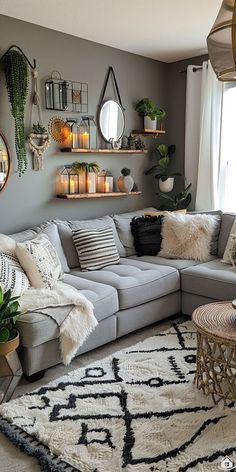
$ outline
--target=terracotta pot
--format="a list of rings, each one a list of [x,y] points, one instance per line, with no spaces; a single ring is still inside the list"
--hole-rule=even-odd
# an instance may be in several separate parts
[[[20,341],[19,332],[16,337],[9,341],[5,342],[0,342],[0,356],[4,356],[10,352],[14,351],[18,348]]]
[[[117,182],[120,192],[127,193],[131,192],[132,189],[134,185],[134,181],[132,176],[130,175],[126,175],[128,176],[121,176],[119,177]]]
[[[173,177],[169,177],[167,180],[163,181],[160,178],[159,181],[159,187],[161,192],[166,193],[171,192],[173,189],[174,183],[174,179]]]

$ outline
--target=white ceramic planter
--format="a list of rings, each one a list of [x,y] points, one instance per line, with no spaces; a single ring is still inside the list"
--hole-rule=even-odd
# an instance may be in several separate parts
[[[127,193],[131,192],[132,189],[134,184],[134,181],[131,175],[127,175],[129,176],[120,176],[118,179],[117,184],[120,191],[121,192]]]
[[[152,119],[148,116],[144,116],[144,129],[155,130],[156,130],[157,123],[157,119],[151,120]]]
[[[174,177],[169,177],[167,180],[163,181],[160,178],[159,181],[159,188],[161,192],[166,193],[171,192],[173,190],[174,182]]]

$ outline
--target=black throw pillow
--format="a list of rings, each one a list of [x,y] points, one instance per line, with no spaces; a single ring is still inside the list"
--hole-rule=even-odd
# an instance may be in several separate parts
[[[141,217],[134,217],[131,222],[131,231],[134,238],[134,244],[136,252],[139,257],[146,255],[157,255],[161,248],[161,228],[163,216],[143,216]]]

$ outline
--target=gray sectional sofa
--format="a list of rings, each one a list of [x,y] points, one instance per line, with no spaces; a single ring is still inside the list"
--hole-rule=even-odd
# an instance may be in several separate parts
[[[135,330],[181,312],[190,315],[197,306],[217,300],[233,300],[236,296],[236,273],[230,265],[222,264],[221,260],[234,219],[236,214],[222,214],[218,212],[220,220],[219,232],[216,236],[216,247],[210,261],[203,263],[186,260],[174,260],[166,259],[156,256],[144,256],[140,258],[136,256],[130,229],[130,222],[133,216],[143,215],[144,209],[136,212],[110,216],[88,221],[64,221],[54,220],[43,224],[36,228],[12,235],[18,242],[33,238],[39,231],[44,231],[56,248],[61,261],[64,272],[63,281],[79,290],[93,303],[95,316],[99,322],[98,326],[79,350],[78,355],[104,344]],[[60,357],[58,338],[59,334],[57,326],[53,320],[42,314],[27,313],[21,316],[18,324],[21,340],[21,346],[19,352],[24,372],[29,376],[61,362]],[[98,271],[84,272],[80,270],[78,257],[73,244],[72,235],[73,229],[91,227],[101,229],[108,226],[112,226],[117,246],[121,257],[120,264],[106,267]]]

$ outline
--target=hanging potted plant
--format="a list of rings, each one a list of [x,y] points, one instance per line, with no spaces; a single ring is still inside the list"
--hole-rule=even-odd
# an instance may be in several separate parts
[[[16,328],[16,322],[20,315],[21,314],[19,302],[19,297],[12,297],[12,291],[10,290],[4,293],[0,286],[0,356],[5,355],[12,351],[16,350],[19,345],[19,334]]]
[[[159,122],[165,115],[166,114],[164,110],[160,109],[148,98],[144,98],[139,101],[135,104],[135,109],[140,115],[144,117],[144,130],[156,130],[157,126],[157,118]]]
[[[20,176],[24,173],[27,168],[26,139],[24,124],[24,114],[28,89],[28,66],[25,57],[18,51],[12,49],[7,52],[4,57],[4,69],[6,81],[6,85],[9,99],[11,106],[11,112],[15,122],[15,142],[18,165],[18,171]]]
[[[117,182],[119,190],[122,192],[126,193],[130,193],[133,188],[134,184],[134,180],[132,176],[130,174],[130,169],[126,168],[124,168],[121,170],[121,174],[123,174],[119,177]]]
[[[158,154],[160,158],[157,164],[153,166],[144,173],[148,175],[155,173],[155,178],[158,179],[161,192],[167,193],[173,191],[174,181],[174,177],[182,175],[179,173],[170,173],[169,169],[171,158],[171,156],[175,153],[176,147],[175,145],[168,146],[164,144],[160,144],[157,149]]]

